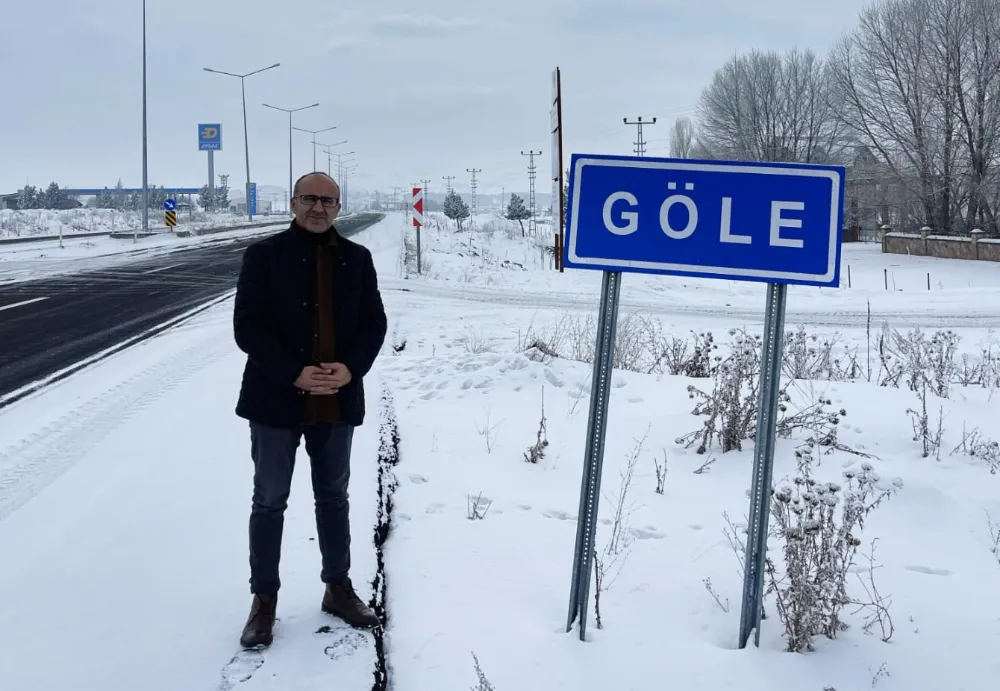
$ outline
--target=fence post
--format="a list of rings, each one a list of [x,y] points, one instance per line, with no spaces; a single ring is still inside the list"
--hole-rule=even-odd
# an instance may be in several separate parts
[[[979,245],[978,243],[984,232],[983,230],[976,228],[970,231],[970,235],[974,259],[979,260]]]
[[[929,247],[929,235],[932,233],[932,229],[930,227],[925,225],[920,230],[920,236],[923,242],[923,256],[930,256]]]

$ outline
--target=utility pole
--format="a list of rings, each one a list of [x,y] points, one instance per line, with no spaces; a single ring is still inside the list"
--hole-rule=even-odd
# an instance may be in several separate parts
[[[645,141],[643,137],[643,125],[656,124],[657,120],[655,116],[649,121],[644,121],[641,115],[634,121],[630,122],[627,118],[623,118],[623,123],[628,126],[637,126],[637,139],[634,143],[635,147],[634,152],[638,156],[644,156],[646,149]]]
[[[424,179],[420,181],[423,186],[423,190],[425,206],[425,214],[427,213],[429,204],[430,202],[428,193],[430,181],[429,179]]]
[[[400,188],[397,186],[393,186],[393,208],[396,210],[400,210],[401,206],[399,200],[399,192]]]
[[[452,192],[452,185],[451,181],[456,178],[453,176],[442,176],[442,179],[446,181],[446,192],[448,193]]]
[[[541,150],[538,151],[530,150],[527,152],[521,151],[521,156],[529,156],[528,176],[529,174],[529,234],[534,237],[537,233],[536,216],[535,182],[537,169],[534,162],[534,157],[542,154]]]
[[[142,79],[142,171],[143,186],[142,203],[143,208],[142,215],[142,230],[144,234],[148,233],[149,213],[148,172],[147,110],[147,52],[146,1],[143,0],[142,13],[142,32],[143,36],[142,45],[142,68],[143,72]],[[138,242],[138,231],[133,233],[133,244]]]
[[[481,169],[465,169],[472,174],[471,183],[471,213],[474,221],[474,217],[478,214],[477,193],[477,181],[476,174],[483,171]]]

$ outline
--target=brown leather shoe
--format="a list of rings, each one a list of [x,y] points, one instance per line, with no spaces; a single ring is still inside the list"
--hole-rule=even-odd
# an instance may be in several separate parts
[[[337,585],[327,584],[322,603],[322,610],[326,613],[339,617],[351,626],[358,628],[368,629],[380,626],[381,622],[373,610],[363,603],[356,593],[349,578],[343,584]]]
[[[249,616],[241,635],[240,642],[244,648],[269,647],[273,641],[273,630],[275,619],[277,595],[269,595],[255,594]]]

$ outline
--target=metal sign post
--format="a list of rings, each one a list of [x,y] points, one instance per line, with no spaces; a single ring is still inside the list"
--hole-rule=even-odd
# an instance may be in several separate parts
[[[739,647],[744,649],[751,631],[755,631],[755,646],[759,646],[768,527],[780,385],[787,285],[773,283],[768,285],[758,398],[758,412],[755,438],[754,459],[748,538],[746,544],[744,583],[739,638]]]
[[[420,230],[424,222],[424,189],[417,187],[412,187],[412,197],[411,201],[412,219],[412,224],[416,229],[417,274],[421,274],[421,239]]]
[[[751,630],[759,630],[778,405],[787,285],[836,286],[839,280],[845,170],[837,166],[736,162],[573,154],[571,161],[563,267],[604,272],[572,579],[567,633],[579,619],[580,639],[584,640],[600,491],[621,274],[628,272],[761,282],[768,283],[755,453],[751,511],[739,646],[744,648]]]
[[[621,272],[604,271],[602,281],[602,288],[592,380],[592,387],[577,528],[577,534],[571,585],[570,605],[566,631],[570,631],[575,620],[579,618],[581,641],[585,638],[586,619],[598,515],[608,409],[609,404],[621,280]]]
[[[222,143],[221,124],[217,123],[211,124],[198,124],[198,145],[199,151],[206,151],[208,163],[208,180],[209,200],[214,207],[215,178],[214,173],[214,152],[222,149]]]

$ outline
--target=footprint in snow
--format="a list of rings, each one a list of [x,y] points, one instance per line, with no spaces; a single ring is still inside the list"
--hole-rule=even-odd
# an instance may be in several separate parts
[[[648,539],[661,539],[665,537],[664,534],[654,530],[648,529],[633,528],[629,531],[635,538],[643,540]]]
[[[563,511],[545,510],[542,513],[542,515],[549,518],[553,518],[559,520],[574,520],[576,519],[566,512]]]
[[[906,570],[927,575],[948,576],[952,574],[951,570],[943,569],[936,569],[924,566],[914,565],[904,567]]]
[[[428,482],[427,478],[421,475],[415,474],[411,474],[409,477],[410,481],[415,484],[422,484]]]
[[[429,514],[438,513],[443,509],[445,505],[439,502],[434,502],[427,507],[425,511]]]

